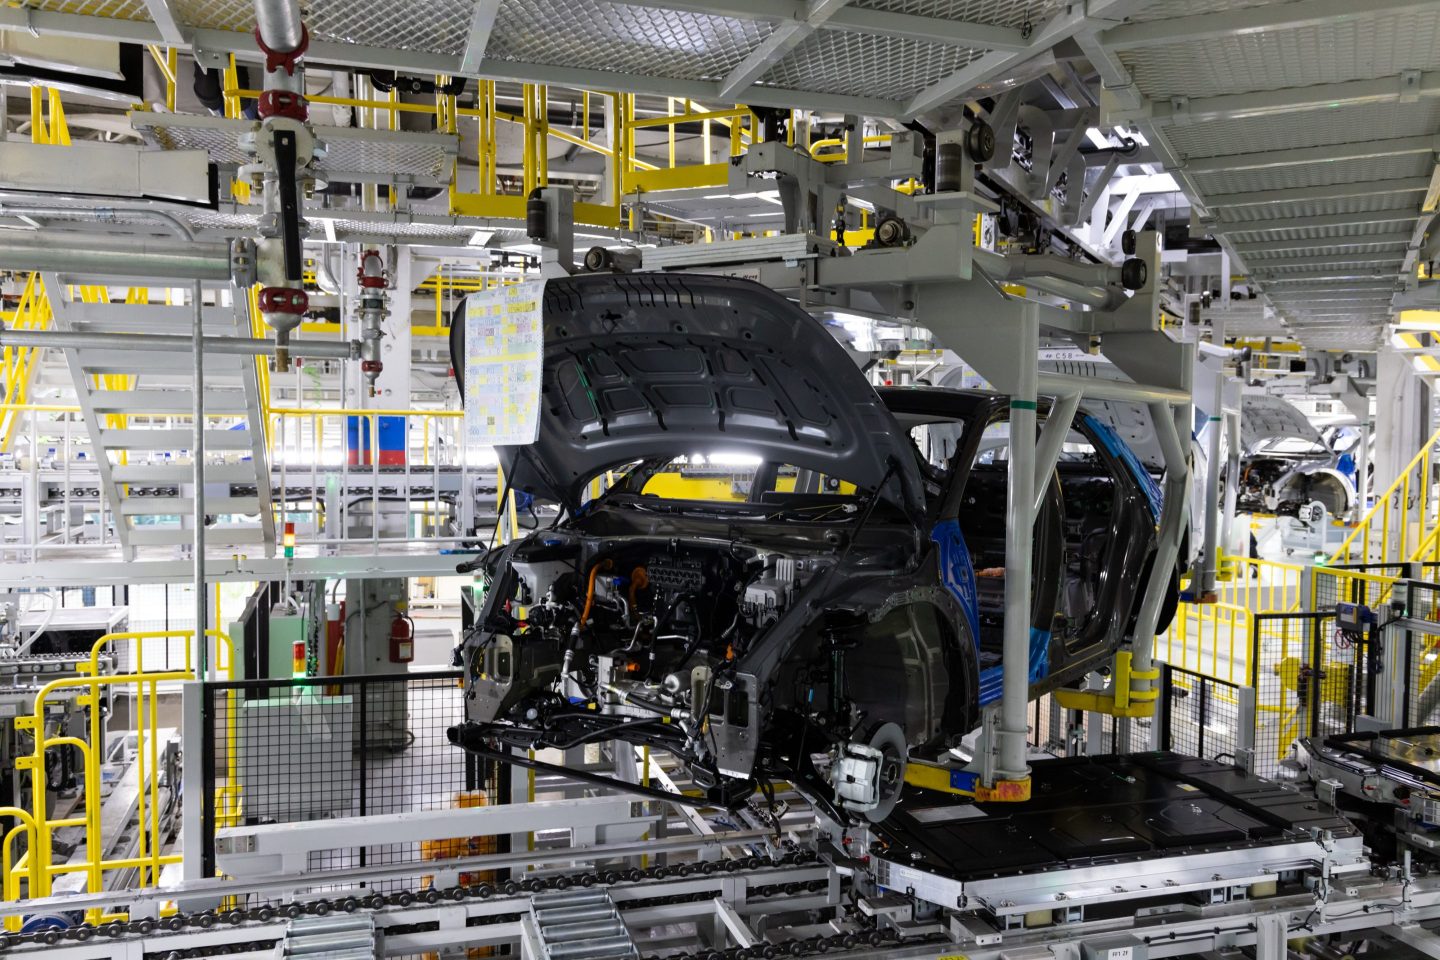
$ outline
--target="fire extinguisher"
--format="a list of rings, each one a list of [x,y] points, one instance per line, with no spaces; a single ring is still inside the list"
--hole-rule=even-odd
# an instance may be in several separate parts
[[[344,627],[346,601],[326,605],[326,655],[322,670],[327,675],[335,676],[344,673]]]
[[[392,622],[390,634],[390,644],[389,659],[391,663],[399,664],[412,662],[414,658],[414,622],[409,616],[403,613],[398,613]]]

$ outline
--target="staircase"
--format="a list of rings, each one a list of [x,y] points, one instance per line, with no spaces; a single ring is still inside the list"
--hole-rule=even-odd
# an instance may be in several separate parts
[[[113,512],[117,537],[129,560],[140,547],[194,547],[192,425],[194,380],[193,357],[188,349],[163,352],[79,348],[64,350],[70,376],[94,449],[104,495]],[[264,547],[267,555],[274,555],[274,520],[256,361],[253,357],[206,353],[204,365],[206,544],[219,547]],[[109,288],[95,286],[65,287],[55,275],[46,274],[55,329],[81,333],[192,335],[194,315],[191,305],[148,304],[143,290],[131,290],[123,302],[112,302]],[[205,336],[249,337],[250,327],[246,298],[229,296],[228,287],[209,290],[202,324]]]
[[[1375,496],[1374,505],[1328,559],[1327,564],[1394,564],[1406,562],[1440,561],[1440,470],[1440,430],[1424,441],[1419,450],[1387,489]]]
[[[539,956],[553,960],[633,960],[639,956],[636,946],[608,892],[603,889],[580,889],[534,896],[531,900],[530,914],[523,925],[528,936],[535,940]]]

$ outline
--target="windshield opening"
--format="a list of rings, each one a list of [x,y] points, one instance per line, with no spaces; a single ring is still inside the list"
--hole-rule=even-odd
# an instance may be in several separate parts
[[[740,504],[745,503],[766,504],[783,508],[799,504],[856,502],[865,499],[867,493],[850,480],[789,464],[777,464],[749,454],[716,451],[669,458],[658,458],[630,463],[609,471],[591,482],[588,489],[589,499],[603,499],[612,494],[624,494],[669,501]]]

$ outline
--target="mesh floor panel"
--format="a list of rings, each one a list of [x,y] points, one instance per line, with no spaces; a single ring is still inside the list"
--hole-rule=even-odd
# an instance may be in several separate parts
[[[1158,100],[1180,95],[1195,98],[1394,76],[1404,69],[1432,70],[1440,66],[1440,7],[1385,16],[1372,16],[1289,29],[1230,34],[1223,37],[1123,50],[1118,53],[1142,93]]]
[[[683,79],[720,80],[774,31],[769,22],[646,8],[627,4],[570,0],[506,0],[500,8],[486,52],[487,60],[532,63]]]
[[[326,154],[314,164],[318,172],[334,175],[346,174],[373,177],[406,176],[433,183],[448,183],[451,163],[458,149],[458,138],[452,135],[360,130],[347,128],[317,126],[317,136],[326,147]],[[131,116],[132,127],[169,149],[204,149],[214,163],[236,165],[250,162],[253,158],[238,146],[238,136],[256,126],[251,121],[167,114],[136,113]]]
[[[982,55],[985,51],[937,43],[927,43],[904,38],[872,36],[840,31],[819,31],[810,35],[763,77],[764,84],[796,89],[899,100],[907,98],[955,72]]]
[[[1038,27],[1065,7],[1063,0],[859,0],[855,6],[892,12],[990,25],[1020,28],[1027,22]]]

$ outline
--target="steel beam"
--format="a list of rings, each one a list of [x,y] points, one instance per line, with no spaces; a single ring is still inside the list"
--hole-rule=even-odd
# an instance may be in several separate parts
[[[940,107],[989,79],[1071,37],[1089,22],[1085,14],[1083,5],[1077,5],[1057,14],[1038,31],[1027,48],[1020,51],[994,51],[970,63],[950,76],[933,84],[916,94],[904,107],[903,116],[912,117]],[[1106,6],[1101,2],[1092,6]]]
[[[1243,253],[1262,254],[1272,251],[1297,250],[1339,246],[1363,246],[1408,245],[1412,235],[1408,232],[1401,232],[1362,236],[1330,237],[1282,241],[1234,243],[1234,247]]]
[[[1133,110],[1116,110],[1110,116],[1117,123],[1147,120],[1159,123],[1185,123],[1242,118],[1327,109],[1342,106],[1394,102],[1408,98],[1440,96],[1440,71],[1414,71],[1409,73],[1369,80],[1358,80],[1198,98],[1178,97],[1168,101],[1153,101]]]
[[[1399,209],[1363,213],[1289,217],[1272,219],[1232,222],[1216,222],[1206,225],[1212,234],[1263,233],[1301,229],[1343,227],[1385,223],[1413,223],[1419,216],[1415,210]]]
[[[457,74],[464,76],[474,75],[481,65],[494,23],[500,7],[500,0],[478,0],[475,6],[465,47],[462,53]]]
[[[1190,43],[1238,35],[1252,35],[1334,24],[1392,14],[1404,14],[1434,7],[1432,0],[1369,0],[1361,5],[1349,0],[1302,0],[1296,2],[1143,22],[1123,24],[1106,30],[1101,36],[1102,42],[1113,51],[1148,46]]]
[[[1372,271],[1365,272],[1317,274],[1315,275],[1277,276],[1266,278],[1264,283],[1299,283],[1304,284],[1331,281],[1357,282],[1386,281],[1394,282],[1398,280],[1398,273],[1380,273]]]
[[[26,347],[60,349],[83,349],[155,352],[175,352],[189,349],[194,344],[191,336],[157,334],[111,334],[87,332],[0,329],[0,347]],[[275,354],[276,344],[272,340],[260,338],[203,337],[203,352],[220,355],[268,356]],[[358,346],[356,341],[291,341],[290,352],[297,356],[332,359],[354,359],[358,357]]]
[[[1394,194],[1425,193],[1431,183],[1429,177],[1413,177],[1329,185],[1214,195],[1203,201],[1208,208],[1254,206]]]
[[[182,46],[185,42],[183,31],[169,0],[145,0],[145,7],[160,33],[162,39],[167,46]]]
[[[1440,135],[1428,135],[1374,140],[1350,144],[1285,149],[1187,159],[1181,164],[1184,171],[1193,174],[1219,173],[1245,169],[1262,169],[1360,159],[1369,159],[1393,156],[1430,153],[1440,151]]]
[[[1403,253],[1365,253],[1296,257],[1278,260],[1258,260],[1250,263],[1251,271],[1264,271],[1288,270],[1302,267],[1335,265],[1357,263],[1399,263],[1403,258]]]
[[[825,28],[990,50],[1026,50],[1030,45],[1018,29],[868,8],[851,7],[834,14]],[[775,21],[804,19],[807,4],[802,0],[726,0],[720,3],[708,3],[701,0],[635,0],[628,5],[672,11],[676,10],[737,19]]]
[[[720,82],[718,97],[719,102],[731,102],[736,100],[740,93],[762,78],[770,69],[851,0],[808,0],[802,17],[784,20]]]
[[[885,10],[852,6],[839,11],[825,24],[825,28],[900,38],[929,43],[936,43],[998,51],[1025,51],[1030,45],[1018,29],[901,13]]]
[[[210,243],[90,234],[51,234],[7,231],[0,235],[0,269],[75,272],[99,275],[229,281],[232,273],[229,243]]]
[[[719,83],[519,62],[485,62],[484,75],[497,79],[595,89],[620,89],[648,95],[685,97],[702,102],[718,102]],[[124,42],[144,45],[166,43],[154,23],[0,6],[0,28]],[[419,74],[459,74],[461,57],[447,54],[313,39],[306,56],[311,63],[362,68],[378,67]],[[896,101],[752,85],[741,96],[740,101],[759,106],[801,107],[881,118],[901,117],[904,105]],[[218,66],[232,53],[241,61],[254,62],[262,58],[251,34],[232,31],[197,29],[188,31],[188,47],[203,65]],[[775,8],[770,3],[755,3],[756,7]],[[774,19],[774,12],[758,19]],[[682,7],[666,3],[653,6]]]

